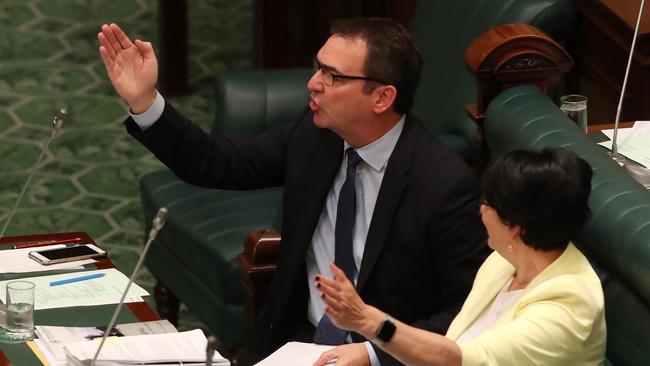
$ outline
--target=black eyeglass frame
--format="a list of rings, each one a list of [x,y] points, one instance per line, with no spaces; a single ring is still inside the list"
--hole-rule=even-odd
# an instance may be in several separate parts
[[[393,84],[378,78],[362,76],[354,76],[334,73],[327,68],[322,66],[318,60],[315,57],[313,60],[313,67],[314,73],[321,71],[325,74],[331,75],[331,83],[326,82],[327,78],[325,76],[323,79],[324,84],[328,86],[333,86],[335,81],[338,79],[349,80],[358,80],[371,81],[386,85],[390,85]]]

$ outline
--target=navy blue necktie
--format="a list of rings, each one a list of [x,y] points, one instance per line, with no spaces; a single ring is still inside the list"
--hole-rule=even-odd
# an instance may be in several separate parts
[[[354,261],[353,250],[353,239],[356,211],[356,191],[355,187],[356,167],[363,160],[353,148],[346,149],[347,163],[346,179],[340,191],[337,208],[337,214],[335,230],[335,263],[346,275],[352,283],[357,271]],[[328,315],[324,314],[320,321],[314,335],[314,343],[320,344],[339,345],[346,343],[347,331],[337,328],[332,322]]]

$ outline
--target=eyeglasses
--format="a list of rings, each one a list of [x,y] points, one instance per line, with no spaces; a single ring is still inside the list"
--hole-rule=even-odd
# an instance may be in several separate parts
[[[314,57],[313,64],[314,73],[321,71],[323,83],[328,86],[333,86],[335,81],[340,79],[349,80],[361,80],[372,81],[377,82],[383,84],[390,84],[390,83],[380,79],[372,77],[358,76],[352,76],[348,75],[336,74],[331,71],[329,67],[321,65],[319,61]]]

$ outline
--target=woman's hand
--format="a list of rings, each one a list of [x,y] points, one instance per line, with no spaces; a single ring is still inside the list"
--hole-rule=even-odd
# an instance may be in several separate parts
[[[373,337],[375,330],[383,318],[383,313],[372,307],[364,303],[342,270],[338,268],[335,264],[331,263],[330,268],[334,278],[329,279],[321,275],[315,277],[316,287],[321,292],[321,297],[327,306],[325,312],[331,319],[334,325],[342,329],[354,331],[369,339]]]
[[[336,347],[322,354],[318,360],[312,366],[322,366],[328,364],[334,364],[337,366],[369,366],[371,364],[366,347],[363,343],[353,343]]]

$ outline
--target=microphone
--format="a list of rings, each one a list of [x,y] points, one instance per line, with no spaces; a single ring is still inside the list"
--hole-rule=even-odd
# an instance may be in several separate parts
[[[147,241],[136,265],[132,273],[128,283],[116,308],[102,338],[101,342],[90,364],[91,366],[95,366],[100,352],[107,338],[115,324],[119,313],[124,303],[125,298],[132,284],[137,277],[139,271],[143,263],[149,248],[159,232],[164,225],[167,213],[167,209],[165,207],[161,207],[152,221],[152,227],[149,233]]]
[[[2,229],[0,232],[0,238],[3,237],[8,226],[15,213],[17,208],[23,197],[34,175],[39,169],[45,153],[51,141],[61,128],[68,113],[66,109],[60,109],[53,119],[52,125],[52,129],[49,134],[48,138],[42,148],[40,155],[30,173],[18,197],[9,213]]]
[[[620,117],[622,109],[624,95],[629,75],[631,63],[632,60],[641,19],[645,0],[641,0],[641,2],[631,46],[630,52],[621,91],[615,119],[614,130],[612,141],[611,158],[622,166],[625,164],[625,158],[618,151],[617,141]]]
[[[215,351],[218,346],[218,341],[216,337],[212,335],[207,338],[206,355],[206,366],[212,366],[212,361]]]

